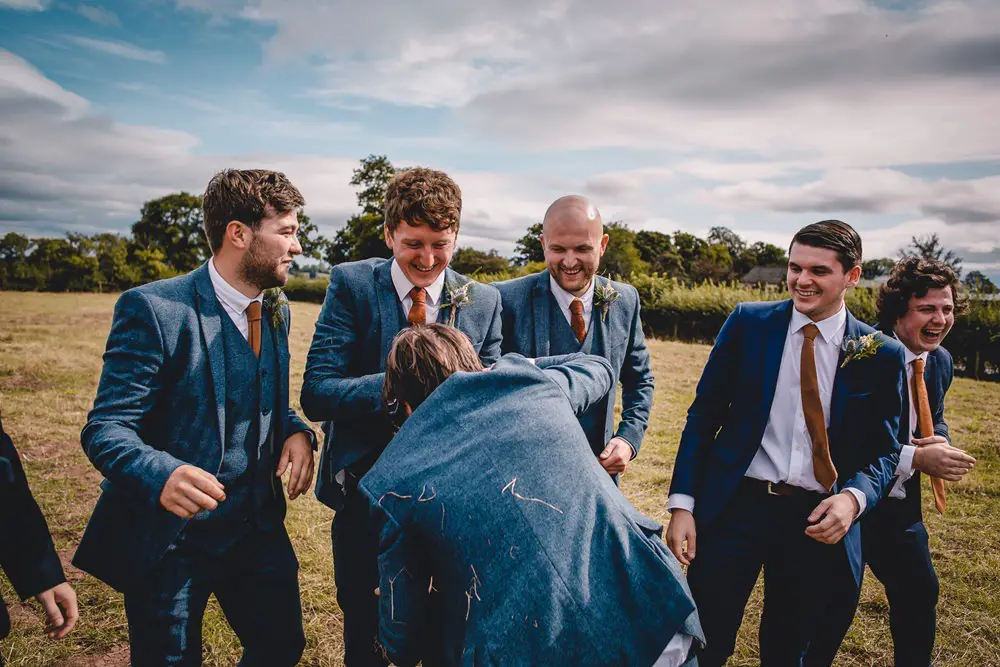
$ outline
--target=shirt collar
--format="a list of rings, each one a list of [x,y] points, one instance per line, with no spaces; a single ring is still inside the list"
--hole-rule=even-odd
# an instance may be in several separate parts
[[[578,297],[573,295],[561,287],[556,281],[554,277],[550,275],[550,289],[561,308],[568,310],[574,299],[579,298],[583,303],[585,313],[592,306],[596,277],[592,278],[590,285],[585,293]]]
[[[919,354],[916,354],[909,349],[901,340],[895,332],[893,332],[894,337],[899,340],[902,345],[904,352],[905,364],[908,365],[917,359],[922,359],[925,363],[929,353],[925,351]]]
[[[806,325],[811,323],[816,325],[825,343],[839,347],[843,339],[846,326],[846,320],[847,312],[846,307],[842,307],[836,314],[818,322],[814,322],[806,315],[797,310],[793,306],[790,327],[791,334],[801,330]]]
[[[239,313],[243,313],[252,301],[257,301],[262,303],[263,297],[263,292],[259,293],[256,297],[252,298],[247,297],[225,280],[217,270],[214,264],[214,257],[208,261],[208,268],[211,280],[218,299],[221,303],[234,312]]]
[[[401,269],[394,258],[391,262],[390,270],[391,278],[399,299],[401,303],[407,297],[414,286]],[[432,284],[425,288],[429,304],[433,306],[439,303],[444,286],[445,276],[447,269],[444,268]]]

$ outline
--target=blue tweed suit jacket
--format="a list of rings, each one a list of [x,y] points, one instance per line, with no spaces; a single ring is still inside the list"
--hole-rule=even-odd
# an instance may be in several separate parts
[[[103,476],[102,491],[73,563],[119,590],[140,579],[158,560],[184,527],[186,520],[164,510],[158,500],[163,487],[175,468],[188,463],[214,474],[221,468],[225,438],[225,364],[221,317],[229,317],[218,302],[206,264],[187,275],[146,284],[123,293],[116,304],[97,395],[81,435],[83,450]],[[287,304],[280,306],[285,321],[276,328],[274,338],[279,366],[277,407],[272,420],[275,465],[286,439],[293,433],[312,430],[288,405],[288,334],[291,316]]]
[[[600,333],[601,348],[595,352],[610,362],[614,373],[614,379],[606,405],[605,444],[614,436],[626,439],[638,453],[648,423],[653,401],[654,378],[642,328],[638,293],[633,286],[596,276],[600,284],[613,287],[620,297],[609,306],[606,317],[596,318]],[[495,283],[503,302],[503,334],[502,349],[503,353],[514,352],[529,357],[545,357],[551,354],[549,346],[551,289],[549,271],[545,271],[513,280]],[[620,381],[622,388],[622,409],[618,428],[614,428],[614,393]]]
[[[335,477],[338,471],[363,460],[373,461],[392,437],[390,422],[385,415],[382,397],[385,363],[393,340],[400,329],[401,306],[390,273],[391,259],[369,259],[335,266],[309,351],[301,397],[302,409],[311,420],[324,421],[325,442],[316,482],[316,495],[321,502],[336,510],[343,505],[343,492]],[[493,363],[500,357],[500,299],[494,287],[473,282],[469,302],[456,311],[454,325],[469,337],[485,366]],[[470,279],[446,268],[444,299],[447,293],[465,284]],[[439,310],[439,321],[446,322],[450,316],[447,307]]]
[[[606,396],[615,374],[605,358],[581,354],[538,360],[538,367],[517,354],[504,356],[491,371],[454,374],[411,414],[377,463],[359,483],[380,523],[380,637],[393,664],[494,665],[652,665],[677,631],[704,639],[680,567],[658,536],[662,526],[635,510],[593,456],[577,416]]]

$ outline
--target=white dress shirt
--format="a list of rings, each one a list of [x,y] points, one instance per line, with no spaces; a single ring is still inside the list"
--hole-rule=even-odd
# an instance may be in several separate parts
[[[426,294],[425,308],[426,312],[425,324],[436,322],[441,303],[441,299],[444,286],[445,270],[442,270],[433,283],[425,288]],[[391,263],[390,272],[392,281],[403,309],[404,314],[408,316],[412,305],[412,299],[409,294],[414,286],[402,271],[394,258]]]
[[[914,369],[913,362],[918,359],[922,359],[925,363],[929,352],[925,351],[918,355],[914,354],[905,344],[903,345],[905,361],[909,416],[909,427],[911,436],[916,437],[914,433],[918,432],[918,420],[915,401],[912,390]],[[914,472],[912,465],[916,446],[909,444],[902,445],[899,462],[896,471],[897,478],[888,497],[900,499],[906,499],[906,491],[903,484],[911,478]]]
[[[835,315],[817,322],[793,308],[784,346],[769,417],[759,448],[745,473],[746,477],[771,482],[782,482],[808,490],[824,493],[826,489],[815,478],[812,460],[812,442],[807,429],[801,399],[800,372],[801,353],[804,337],[802,330],[807,324],[815,324],[820,331],[814,344],[817,377],[825,424],[829,426],[831,397],[846,325],[846,309],[842,308]],[[668,511],[677,508],[694,511],[694,497],[683,494],[672,494],[668,500]],[[866,508],[866,498],[861,491],[847,487],[859,503],[858,517]]]
[[[693,641],[693,637],[679,632],[673,636],[653,666],[654,667],[678,667],[686,662]]]
[[[217,270],[214,265],[214,257],[208,261],[209,274],[218,300],[244,338],[248,340],[248,323],[246,310],[251,302],[255,301],[262,304],[263,292],[251,299],[240,292],[226,281]]]
[[[576,299],[580,299],[583,304],[583,316],[585,333],[589,327],[593,306],[593,300],[595,285],[595,280],[593,277],[589,286],[584,294],[578,297],[573,295],[561,287],[550,274],[550,289],[560,309],[566,318],[567,322],[572,326],[572,314],[570,308],[572,302]]]

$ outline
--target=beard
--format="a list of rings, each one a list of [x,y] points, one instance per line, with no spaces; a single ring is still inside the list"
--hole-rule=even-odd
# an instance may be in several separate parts
[[[240,263],[238,270],[241,279],[247,283],[255,286],[261,290],[283,286],[286,281],[286,276],[282,276],[279,272],[281,264],[279,260],[273,259],[268,256],[262,242],[257,234],[253,234],[248,248]]]

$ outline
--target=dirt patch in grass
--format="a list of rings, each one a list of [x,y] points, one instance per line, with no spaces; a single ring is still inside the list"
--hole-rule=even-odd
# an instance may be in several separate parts
[[[54,663],[54,667],[128,667],[130,663],[130,652],[128,644],[125,644],[114,647],[109,650],[98,653],[76,656],[66,659]]]

